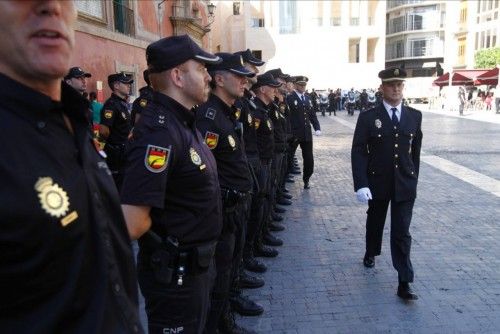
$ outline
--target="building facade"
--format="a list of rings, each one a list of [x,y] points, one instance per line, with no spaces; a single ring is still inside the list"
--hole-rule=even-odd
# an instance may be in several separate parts
[[[104,0],[100,1],[92,0],[76,0],[75,4],[78,12],[76,31],[76,46],[71,66],[79,66],[93,75],[88,81],[88,91],[97,91],[100,102],[110,96],[111,92],[107,84],[107,75],[124,71],[134,77],[134,83],[132,91],[133,96],[137,96],[139,88],[145,85],[142,76],[142,72],[146,67],[145,50],[148,44],[163,37],[187,33],[202,46],[207,47],[209,40],[206,34],[210,31],[207,27],[209,20],[207,1],[169,0],[165,1],[153,0]]]
[[[385,1],[366,1],[362,0],[342,1],[295,1],[282,0],[278,1],[218,1],[216,15],[218,19],[214,25],[212,39],[212,50],[233,52],[249,48],[259,57],[267,62],[265,69],[280,67],[285,72],[294,75],[305,75],[309,77],[309,88],[324,89],[341,87],[345,89],[356,88],[375,88],[380,84],[376,74],[384,67],[385,42]]]

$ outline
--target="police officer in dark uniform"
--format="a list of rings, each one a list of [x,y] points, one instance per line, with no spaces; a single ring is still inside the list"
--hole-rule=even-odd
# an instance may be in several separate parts
[[[265,238],[268,244],[271,243],[278,244],[280,240],[270,234],[269,227],[269,223],[271,219],[272,204],[272,160],[274,156],[275,147],[274,138],[274,126],[269,114],[269,109],[276,96],[276,88],[282,85],[270,74],[267,73],[257,76],[257,82],[251,87],[255,95],[253,101],[257,108],[254,115],[254,119],[261,163],[261,170],[257,177],[263,198],[262,204],[263,208],[263,213],[254,247],[254,252],[255,256],[274,257],[278,256],[278,251],[272,248],[267,248],[262,244]]]
[[[107,156],[106,160],[111,171],[116,184],[119,190],[121,185],[122,179],[121,169],[124,161],[125,144],[132,128],[130,111],[129,113],[127,99],[130,94],[131,85],[133,81],[131,77],[123,73],[112,74],[108,76],[108,85],[113,91],[111,96],[105,102],[101,111],[101,123],[99,129],[100,138],[106,142],[104,149]]]
[[[295,92],[287,96],[287,103],[290,109],[290,115],[292,131],[296,140],[293,144],[292,151],[295,155],[296,148],[300,145],[302,151],[303,163],[303,175],[304,189],[309,189],[309,180],[314,170],[313,143],[311,124],[315,131],[314,134],[317,136],[321,135],[320,125],[315,114],[312,103],[309,98],[305,93],[305,88],[307,84],[308,78],[304,76],[297,76],[295,83]]]
[[[357,122],[352,145],[352,169],[356,194],[359,201],[368,204],[366,228],[366,252],[363,262],[366,267],[373,267],[375,263],[375,256],[380,256],[383,230],[389,203],[391,204],[391,250],[393,266],[398,272],[399,283],[397,295],[406,300],[418,299],[417,295],[411,290],[409,283],[413,282],[414,274],[410,258],[411,238],[409,231],[418,180],[422,133],[421,128],[422,112],[402,105],[404,82],[406,75],[405,69],[390,68],[380,72],[378,77],[382,79],[383,103],[360,115]]]
[[[222,229],[222,221],[219,184],[215,159],[195,126],[195,115],[191,109],[196,105],[205,102],[208,97],[210,76],[205,69],[205,63],[216,63],[221,59],[204,51],[187,34],[162,39],[149,45],[146,51],[150,80],[158,91],[153,94],[153,100],[143,112],[132,133],[128,150],[121,196],[126,221],[132,239],[139,239],[138,269],[140,286],[145,299],[149,333],[203,333],[210,304],[210,294],[215,279],[214,258],[215,248]]]
[[[140,94],[138,98],[134,100],[132,105],[131,116],[131,124],[133,127],[140,117],[140,115],[149,102],[152,100],[153,90],[150,83],[148,75],[148,71],[147,69],[143,71],[143,78],[147,85],[139,89]]]
[[[251,86],[257,82],[256,76],[252,77],[248,77],[246,86],[244,96],[235,101],[235,106],[241,110],[240,120],[243,125],[243,138],[245,151],[251,172],[254,180],[252,190],[250,209],[248,215],[247,231],[243,253],[244,267],[250,271],[260,273],[267,271],[267,266],[263,263],[255,258],[253,248],[263,214],[263,208],[262,204],[263,198],[263,194],[258,184],[256,176],[260,174],[261,165],[259,155],[256,130],[255,115],[257,107],[252,100],[254,96],[253,92],[250,90]],[[265,62],[253,56],[250,50],[248,49],[244,51],[236,52],[237,55],[241,55],[246,69],[256,74],[260,73],[258,68],[266,63]],[[264,252],[266,247],[262,246]]]
[[[0,239],[0,332],[8,333],[142,333],[138,312],[137,287],[133,256],[116,189],[107,166],[95,147],[85,116],[89,102],[62,80],[67,71],[73,50],[75,9],[72,1],[50,2],[1,1],[0,6],[0,111],[2,118],[0,125],[0,172],[2,176],[0,191],[0,220],[2,224]],[[26,27],[56,26],[67,35],[58,45],[47,48],[41,41],[33,41],[33,35],[25,34]]]

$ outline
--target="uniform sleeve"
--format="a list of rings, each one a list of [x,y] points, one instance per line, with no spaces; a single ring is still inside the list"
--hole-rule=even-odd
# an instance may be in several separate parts
[[[368,148],[367,148],[369,137],[369,129],[366,123],[366,117],[362,117],[368,114],[361,114],[358,118],[353,138],[353,141],[351,153],[351,161],[353,177],[354,186],[354,190],[356,191],[361,188],[368,187],[368,178],[367,174],[368,166]]]
[[[144,125],[144,135],[137,139],[134,138],[127,151],[121,193],[121,201],[123,204],[148,206],[163,209],[165,200],[166,187],[171,171],[175,168],[176,152],[180,149],[180,145],[177,141],[173,139],[172,131],[165,128],[146,128]],[[141,128],[136,130],[141,132]]]
[[[115,104],[111,102],[106,102],[101,110],[101,121],[100,123],[109,127],[112,127],[115,118],[117,113],[118,112]]]
[[[308,110],[309,116],[310,121],[315,131],[316,130],[320,130],[320,124],[317,118],[317,116],[315,111],[313,108],[309,108]]]
[[[420,157],[423,135],[421,127],[422,119],[422,115],[419,111],[418,116],[419,114],[418,121],[418,125],[416,134],[415,138],[412,143],[412,154],[413,152],[412,158],[415,169],[417,176],[419,175]]]

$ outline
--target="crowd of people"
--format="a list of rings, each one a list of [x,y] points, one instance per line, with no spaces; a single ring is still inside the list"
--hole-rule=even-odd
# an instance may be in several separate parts
[[[259,316],[264,308],[243,294],[241,289],[262,287],[266,282],[257,274],[271,270],[260,258],[278,256],[283,241],[273,233],[286,229],[281,214],[293,202],[285,183],[299,181],[292,176],[301,174],[303,190],[310,189],[314,170],[313,137],[322,135],[311,94],[306,94],[307,76],[286,74],[279,68],[258,73],[264,62],[247,50],[234,53],[207,53],[187,35],[167,37],[150,44],[146,50],[145,86],[131,106],[129,100],[133,78],[123,73],[111,73],[107,80],[112,93],[101,107],[94,92],[85,97],[88,74],[80,66],[68,69],[74,46],[75,7],[72,1],[1,1],[0,6],[0,115],[0,140],[6,144],[0,151],[0,171],[5,182],[0,191],[2,220],[0,274],[0,328],[7,333],[143,333],[138,311],[138,282],[145,301],[149,333],[252,333],[236,324],[233,312],[248,316]],[[421,113],[401,105],[405,70],[389,69],[380,73],[385,101],[359,118],[353,140],[352,161],[356,197],[368,205],[367,244],[364,265],[371,268],[380,252],[383,226],[389,202],[392,216],[391,247],[394,266],[398,272],[398,296],[406,300],[418,299],[408,284],[414,280],[410,257],[411,238],[408,232],[416,190],[421,139]],[[300,168],[294,156],[300,145],[304,165]],[[130,241],[138,240],[139,252],[135,260]]]

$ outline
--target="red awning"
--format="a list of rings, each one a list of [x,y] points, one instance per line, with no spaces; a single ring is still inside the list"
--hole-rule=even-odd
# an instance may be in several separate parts
[[[474,83],[477,85],[498,85],[499,75],[499,69],[500,68],[496,67],[480,75],[475,78]]]
[[[472,79],[463,75],[459,73],[453,73],[451,85],[454,86],[469,85],[473,85],[473,82],[474,83]],[[434,80],[433,84],[440,87],[447,86],[449,85],[449,72],[448,72]]]

